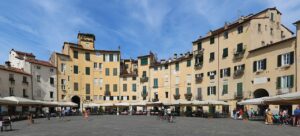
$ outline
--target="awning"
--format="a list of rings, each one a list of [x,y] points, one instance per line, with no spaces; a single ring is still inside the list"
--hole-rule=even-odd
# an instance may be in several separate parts
[[[263,97],[261,98],[257,98],[244,100],[240,102],[237,103],[240,105],[264,105],[264,98],[265,98],[267,97]]]
[[[65,107],[76,107],[79,105],[73,102],[58,102],[58,106]]]
[[[103,104],[99,104],[99,106],[108,107],[113,106],[113,104],[111,103],[101,103]]]
[[[147,102],[146,105],[149,106],[155,106],[162,105],[162,102],[158,101],[156,102]]]
[[[122,106],[125,107],[130,106],[130,104],[125,102],[121,102],[123,103],[118,103],[114,104],[115,106],[122,107]]]
[[[91,103],[85,103],[84,102],[83,107],[99,107],[100,105],[101,104]]]
[[[294,92],[296,93],[291,93],[280,95],[269,97],[267,97],[263,99],[266,104],[275,104],[273,105],[280,104],[300,104],[300,92]]]
[[[131,105],[134,106],[145,106],[146,105],[146,101],[135,101],[137,102],[132,102]]]
[[[2,98],[0,98],[0,105],[7,104],[17,104],[17,102],[9,100]]]
[[[34,100],[24,98],[12,96],[9,97],[4,97],[3,99],[10,101],[12,101],[19,105],[37,105],[42,104]]]
[[[229,104],[223,101],[212,100],[198,101],[196,100],[191,103],[194,105],[202,106],[217,105],[227,105]]]

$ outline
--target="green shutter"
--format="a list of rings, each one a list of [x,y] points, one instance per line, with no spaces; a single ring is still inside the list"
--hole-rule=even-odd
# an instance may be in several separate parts
[[[237,96],[242,96],[243,94],[243,83],[237,83]]]
[[[277,77],[276,87],[277,89],[281,89],[281,77]]]
[[[176,95],[179,95],[179,88],[176,88]]]
[[[289,77],[290,79],[290,83],[289,88],[293,88],[294,86],[294,75],[290,75]]]
[[[187,60],[187,67],[190,67],[191,65],[191,60]]]
[[[228,85],[223,85],[223,90],[222,94],[225,95],[223,94],[228,94]]]
[[[191,94],[191,87],[187,87],[187,94]]]

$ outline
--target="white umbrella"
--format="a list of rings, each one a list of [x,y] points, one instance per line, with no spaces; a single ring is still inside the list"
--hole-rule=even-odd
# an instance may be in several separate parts
[[[99,104],[99,106],[108,107],[113,106],[113,104],[111,103],[102,103],[104,104]]]
[[[137,101],[132,103],[129,105],[136,106],[145,106],[146,105],[146,101]]]
[[[300,92],[294,92],[296,93],[291,93],[280,95],[269,97],[264,98],[265,103],[270,104],[300,104]]]
[[[130,106],[130,104],[126,102],[121,102],[123,103],[117,103],[113,105],[118,106],[126,106],[124,107],[129,106]]]
[[[159,101],[155,101],[157,102],[147,102],[146,105],[161,105],[163,103]]]
[[[0,105],[7,104],[17,104],[17,102],[9,100],[2,98],[0,98]]]
[[[264,97],[260,98],[256,98],[252,99],[244,100],[240,102],[237,103],[240,105],[263,105],[264,103],[264,98],[265,98],[267,97]]]
[[[76,107],[79,105],[73,102],[58,102],[58,106],[65,107]]]
[[[211,100],[206,100],[204,101],[193,101],[193,105],[200,105],[204,106],[213,105],[227,105],[229,104],[223,101]]]
[[[9,97],[4,97],[3,99],[16,102],[18,105],[35,105],[42,104],[38,102],[33,100],[19,97],[11,96]]]

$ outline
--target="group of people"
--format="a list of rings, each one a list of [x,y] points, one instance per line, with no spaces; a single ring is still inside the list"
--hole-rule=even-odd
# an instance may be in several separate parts
[[[174,119],[174,116],[172,115],[172,111],[175,111],[170,108],[166,108],[162,107],[162,109],[159,115],[159,118],[162,119],[168,120],[168,122],[173,123]]]

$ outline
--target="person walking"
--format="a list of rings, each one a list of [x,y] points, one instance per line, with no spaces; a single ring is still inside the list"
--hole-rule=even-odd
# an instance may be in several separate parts
[[[266,115],[266,119],[265,124],[269,125],[273,124],[273,114],[270,110],[270,108],[268,108],[267,111]]]

